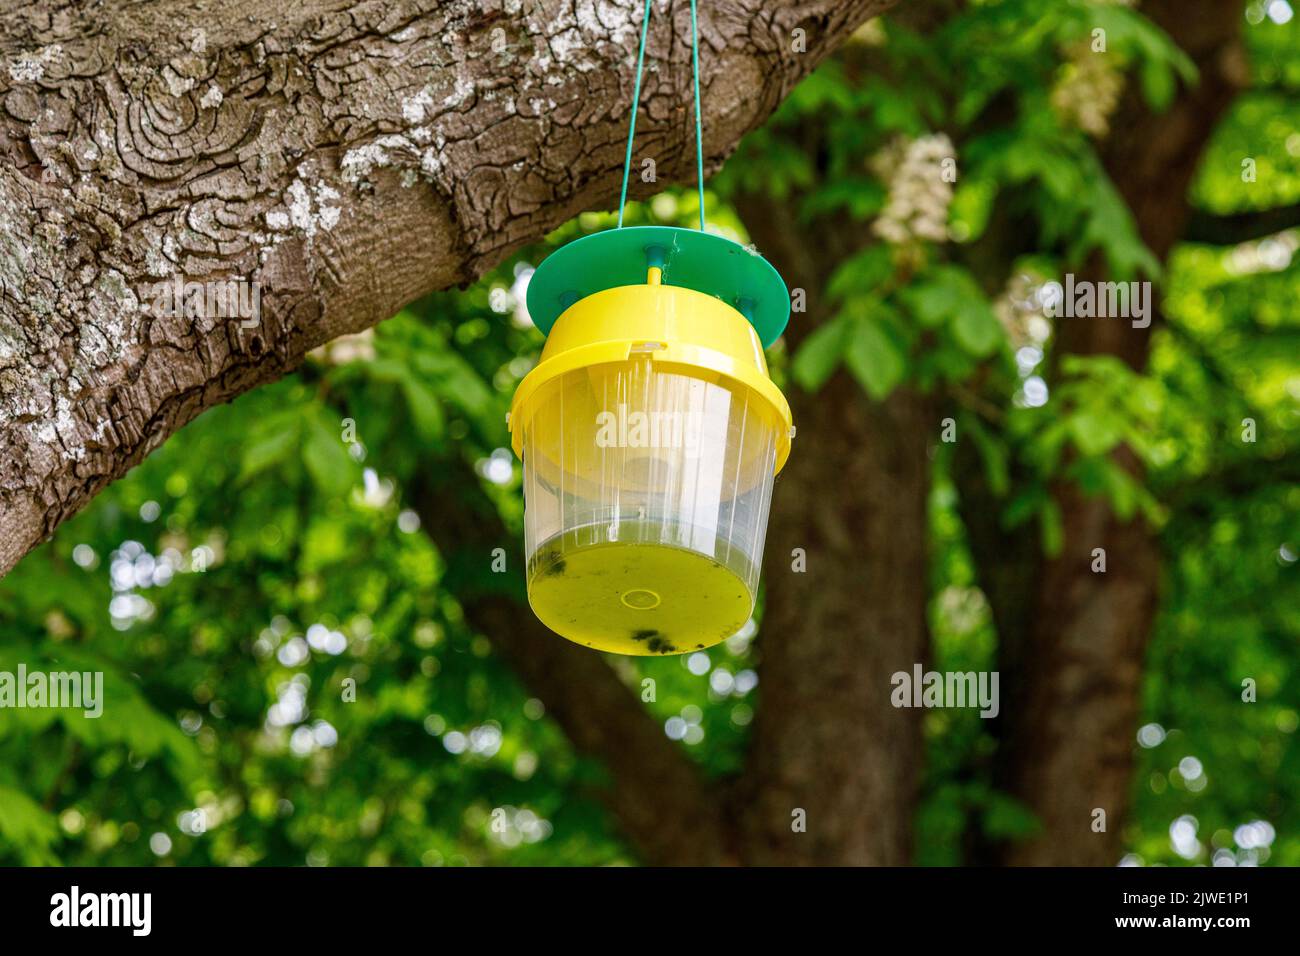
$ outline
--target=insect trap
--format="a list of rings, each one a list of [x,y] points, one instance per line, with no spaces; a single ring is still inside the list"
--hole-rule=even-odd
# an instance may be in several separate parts
[[[523,459],[528,597],[541,622],[571,641],[602,650],[634,655],[682,653],[711,646],[739,631],[754,609],[774,477],[788,457],[793,430],[788,402],[769,377],[763,350],[779,337],[789,317],[786,285],[768,261],[726,238],[704,232],[702,184],[700,230],[645,226],[618,228],[579,239],[545,258],[530,280],[527,302],[532,321],[548,337],[539,363],[518,386],[509,421],[514,451]],[[698,65],[696,61],[697,171],[703,166],[698,147]],[[637,98],[645,40],[643,23]],[[628,166],[636,116],[629,131]]]

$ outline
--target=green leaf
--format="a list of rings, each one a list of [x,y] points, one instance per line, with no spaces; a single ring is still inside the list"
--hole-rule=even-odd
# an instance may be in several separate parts
[[[344,528],[334,521],[322,519],[313,520],[303,539],[303,551],[307,567],[317,568],[341,561],[351,553]]]
[[[814,190],[800,206],[800,220],[810,222],[818,217],[827,215],[842,209],[846,209],[854,220],[860,221],[878,214],[883,207],[886,196],[885,190],[879,182],[866,176],[857,176],[831,182]]]
[[[1087,207],[1090,212],[1085,222],[1083,230],[1070,252],[1070,258],[1080,262],[1089,250],[1099,248],[1103,251],[1114,280],[1130,281],[1140,273],[1158,279],[1162,272],[1160,262],[1140,238],[1131,212],[1107,175],[1098,165],[1091,178],[1091,199]]]
[[[906,370],[906,358],[885,330],[881,321],[875,317],[860,318],[854,322],[845,361],[854,377],[873,399],[880,400],[886,397],[903,378]]]
[[[1006,446],[994,438],[975,415],[967,415],[963,423],[964,427],[969,431],[980,453],[985,467],[986,479],[992,492],[999,498],[1008,492],[1010,485],[1008,455]]]
[[[409,371],[408,365],[396,358],[381,356],[364,363],[365,374],[373,381],[400,384],[408,377]]]
[[[1176,90],[1176,84],[1173,69],[1165,62],[1149,59],[1143,62],[1140,72],[1140,80],[1144,96],[1147,102],[1156,113],[1163,113],[1168,109],[1173,100]]]
[[[965,270],[955,266],[941,266],[930,271],[912,288],[903,293],[902,297],[919,323],[926,328],[938,328],[950,323],[953,336],[959,346],[968,353],[982,358],[992,353],[1002,336],[1001,326],[978,284]]]
[[[920,321],[928,327],[936,327],[952,320],[971,297],[982,298],[982,292],[971,276],[962,268],[950,265],[941,265],[927,271],[902,296]]]
[[[241,457],[238,480],[241,484],[263,471],[283,462],[296,450],[300,437],[300,418],[297,410],[291,415],[276,415],[265,421],[252,433],[249,443],[245,446]]]
[[[832,299],[843,301],[856,294],[870,293],[894,274],[894,264],[891,250],[886,244],[871,246],[845,261],[835,269],[827,286],[827,295]]]
[[[842,356],[849,324],[841,317],[820,326],[809,336],[798,350],[791,364],[791,372],[796,382],[809,391],[817,391],[836,369]]]
[[[974,300],[968,299],[962,304],[953,327],[954,335],[959,345],[974,357],[985,357],[993,352],[1002,336],[1002,329],[992,309],[984,299]]]
[[[959,285],[942,277],[940,281],[919,282],[902,294],[903,300],[919,323],[926,328],[937,328],[948,322],[961,308],[962,297]]]
[[[320,417],[312,418],[302,448],[303,461],[315,485],[327,494],[341,495],[346,493],[354,481],[354,465],[340,438]]]
[[[1104,467],[1100,477],[1106,494],[1119,518],[1125,521],[1130,520],[1140,505],[1150,517],[1158,520],[1159,506],[1145,488],[1122,466],[1112,459],[1105,459],[1102,463]]]
[[[437,351],[421,351],[412,360],[412,375],[427,382],[428,386],[444,404],[461,410],[476,426],[487,440],[503,441],[504,416],[495,399],[493,391],[470,364],[444,344],[440,344]]]
[[[1082,454],[1088,456],[1103,455],[1117,445],[1123,437],[1124,424],[1117,416],[1105,412],[1084,411],[1073,416],[1070,424],[1072,437],[1075,445]]]
[[[1064,542],[1063,518],[1060,508],[1056,501],[1049,495],[1045,498],[1039,511],[1041,538],[1043,550],[1048,557],[1056,557],[1061,552]]]
[[[57,862],[50,849],[59,836],[57,822],[54,816],[21,791],[10,787],[0,786],[0,833],[8,844],[18,848],[29,862],[49,865]]]
[[[950,222],[955,226],[960,227],[960,242],[972,242],[980,237],[986,230],[997,193],[997,183],[987,179],[968,177],[955,190],[950,209]]]
[[[985,798],[982,825],[984,833],[991,838],[1000,839],[1024,839],[1042,831],[1042,824],[1038,817],[1022,803],[1007,795],[994,791]]]
[[[402,380],[402,390],[418,437],[427,442],[436,442],[442,438],[444,431],[444,418],[440,402],[432,390],[414,374],[406,374]]]

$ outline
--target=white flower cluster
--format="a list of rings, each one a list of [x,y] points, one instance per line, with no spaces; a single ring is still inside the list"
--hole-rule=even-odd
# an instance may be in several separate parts
[[[1052,330],[1051,322],[1044,316],[1045,298],[1049,294],[1046,281],[1041,275],[1031,271],[1016,273],[1009,279],[1001,294],[993,303],[995,315],[1003,326],[1013,349],[1018,350],[1025,346],[1041,346],[1050,337]]]
[[[360,332],[341,336],[312,350],[310,356],[326,364],[341,365],[356,361],[369,361],[375,359],[374,336],[373,329],[366,329]]]
[[[897,139],[874,156],[869,164],[872,172],[888,184],[888,196],[885,207],[873,225],[873,230],[882,240],[903,246],[917,240],[940,242],[948,240],[948,210],[953,197],[952,174],[945,175],[948,169],[955,170],[954,146],[946,134],[938,133],[911,140]]]
[[[1096,139],[1105,137],[1109,131],[1110,118],[1117,105],[1124,87],[1124,75],[1115,58],[1104,52],[1094,52],[1090,43],[1085,41],[1066,51],[1067,59],[1051,92],[1051,105],[1063,122],[1074,126]]]

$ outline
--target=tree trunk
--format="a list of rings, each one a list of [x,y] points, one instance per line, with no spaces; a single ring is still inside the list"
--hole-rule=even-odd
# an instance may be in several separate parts
[[[746,768],[735,792],[746,863],[762,864],[901,865],[910,862],[912,822],[924,761],[920,711],[891,707],[891,675],[927,661],[929,445],[937,428],[932,399],[902,388],[882,403],[874,402],[842,371],[814,395],[794,387],[789,395],[797,431],[793,455],[776,482],[766,549],[758,710]],[[798,197],[785,202],[744,194],[735,203],[753,240],[793,287],[805,290],[808,312],[794,315],[785,336],[790,352],[830,313],[824,292],[832,271],[864,243],[864,231],[847,220],[801,224],[794,210]],[[801,549],[806,569],[797,571],[795,550]],[[819,132],[810,131],[805,146],[813,150]]]
[[[930,481],[929,445],[935,426],[930,400],[904,389],[874,404],[846,374],[840,374],[816,395],[796,391],[791,397],[800,442],[816,452],[794,455],[778,480],[767,547],[765,606],[761,636],[760,703],[741,797],[746,859],[756,864],[902,865],[910,862],[912,823],[924,758],[920,710],[893,708],[890,675],[927,662],[928,530],[926,507]],[[795,548],[806,554],[806,572],[793,570]]]
[[[1005,703],[996,782],[1032,810],[1043,826],[1039,838],[1005,847],[1002,862],[1015,865],[1113,865],[1119,860],[1123,822],[1132,785],[1134,743],[1146,644],[1156,610],[1160,565],[1154,534],[1140,519],[1121,522],[1104,501],[1086,498],[1074,488],[1061,488],[1056,496],[1063,515],[1063,548],[1060,556],[1043,562],[1037,581],[1037,597],[1023,609],[1029,617],[1022,644],[1007,634],[998,659],[1009,694]],[[1105,548],[1106,573],[1092,572],[1092,549]],[[1104,810],[1105,831],[1094,832],[1095,810]]]
[[[204,409],[294,369],[308,349],[381,320],[423,293],[465,282],[584,209],[609,205],[621,170],[640,19],[640,0],[400,0],[358,3],[312,0],[272,12],[248,0],[218,0],[202,5],[110,2],[75,6],[0,0],[0,447],[0,574],[175,430]],[[848,32],[891,0],[717,0],[700,11],[706,165],[713,169]],[[652,22],[637,157],[654,159],[662,180],[692,176],[689,6],[657,4]],[[167,309],[165,289],[184,282],[204,300],[196,315]],[[791,42],[798,27],[807,47]]]
[[[1131,788],[1145,651],[1157,607],[1161,568],[1156,534],[1143,520],[1119,521],[1105,499],[1084,497],[1074,487],[1058,487],[1055,497],[1062,510],[1064,544],[1059,556],[1046,560],[1035,543],[1008,539],[973,467],[959,468],[963,508],[999,635],[999,662],[1007,695],[1000,721],[996,782],[1030,808],[1044,825],[1039,838],[1002,848],[995,858],[1014,865],[1114,865],[1119,859]],[[1158,258],[1164,260],[1190,220],[1187,192],[1201,154],[1222,115],[1247,78],[1240,34],[1242,2],[1151,0],[1142,9],[1196,61],[1201,81],[1178,98],[1167,114],[1152,115],[1134,88],[1127,94],[1102,150],[1106,167],[1133,213],[1141,236]],[[1161,324],[1158,316],[1150,329],[1135,329],[1123,321],[1059,320],[1054,354],[1111,354],[1138,370],[1146,366],[1151,331]],[[1140,479],[1140,465],[1127,449],[1118,450],[1117,460]],[[1093,551],[1100,547],[1106,554],[1106,573],[1093,572]],[[1097,810],[1105,811],[1105,830],[1094,831]]]

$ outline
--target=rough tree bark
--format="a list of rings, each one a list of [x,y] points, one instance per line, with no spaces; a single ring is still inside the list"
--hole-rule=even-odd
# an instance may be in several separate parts
[[[761,699],[739,794],[747,859],[755,864],[904,865],[911,861],[913,819],[924,762],[921,712],[890,705],[891,675],[929,660],[929,636],[926,622],[928,526],[926,504],[930,483],[929,437],[936,431],[932,402],[918,393],[902,389],[881,403],[869,403],[857,384],[842,373],[814,396],[798,393],[791,397],[801,436],[812,436],[818,454],[792,458],[776,498],[769,537],[760,667]],[[806,551],[807,571],[791,570],[795,548]],[[794,810],[804,810],[806,831],[794,832]]]
[[[800,441],[817,453],[793,456],[777,482],[767,543],[760,673],[761,698],[744,773],[734,792],[747,861],[756,864],[904,865],[911,861],[913,815],[924,761],[920,711],[890,706],[891,675],[928,661],[929,637],[926,623],[928,526],[926,506],[931,481],[927,445],[936,428],[932,399],[905,388],[875,404],[842,371],[815,395],[794,388],[789,395]],[[860,223],[832,222],[796,225],[795,199],[783,204],[759,196],[740,196],[736,205],[751,236],[790,282],[807,293],[808,313],[796,316],[785,336],[792,349],[828,315],[824,290],[835,267],[869,240]],[[803,550],[807,569],[794,571],[794,549]],[[806,831],[794,831],[794,811],[804,810]],[[817,133],[809,129],[804,145],[814,152]]]
[[[90,5],[0,0],[0,448],[0,574],[180,426],[205,409],[292,370],[315,345],[382,320],[422,293],[472,280],[511,251],[587,208],[609,205],[621,166],[641,8],[640,0],[309,0],[272,13],[249,0],[186,5],[113,1]],[[707,166],[714,168],[849,31],[892,0],[720,0],[702,6],[700,21]],[[656,2],[636,154],[654,158],[662,180],[691,175],[688,6]],[[260,289],[258,319],[173,316],[158,307],[159,283],[177,280]],[[806,53],[791,41],[803,29]]]
[[[816,449],[816,455],[794,455],[777,481],[767,542],[760,673],[761,699],[744,772],[733,790],[747,862],[759,864],[906,865],[912,861],[913,822],[924,766],[922,711],[890,705],[891,675],[930,660],[927,502],[931,485],[930,445],[938,431],[937,399],[906,387],[881,402],[873,402],[843,370],[814,395],[796,387],[789,395],[800,443]],[[790,283],[806,293],[807,313],[794,316],[785,337],[791,351],[830,314],[825,291],[834,269],[873,240],[869,228],[843,215],[823,216],[810,223],[799,214],[801,195],[779,203],[766,196],[742,194],[734,202],[752,238]],[[962,5],[950,0],[897,10],[895,17],[917,33],[932,31]],[[812,120],[794,138],[815,165],[828,127]],[[869,48],[855,48],[854,69],[868,74],[880,67]],[[797,573],[792,565],[794,549],[803,549],[807,569]],[[792,813],[804,810],[806,831],[794,832]]]
[[[1038,838],[997,849],[992,858],[1013,865],[1113,865],[1119,858],[1132,785],[1133,753],[1145,653],[1158,602],[1161,566],[1155,533],[1141,518],[1122,522],[1103,498],[1088,498],[1071,486],[1055,490],[1063,521],[1063,547],[1057,558],[1044,558],[1034,536],[1007,532],[996,521],[1000,508],[983,487],[977,463],[958,468],[964,515],[999,635],[999,664],[1007,694],[998,728],[1001,739],[994,781],[1029,807],[1044,825]],[[1113,132],[1101,149],[1107,170],[1134,215],[1139,232],[1156,257],[1164,260],[1189,223],[1188,188],[1202,153],[1220,118],[1248,78],[1240,34],[1244,4],[1219,0],[1147,0],[1142,9],[1196,61],[1200,82],[1182,93],[1168,112],[1154,116],[1135,89],[1128,92],[1112,124]],[[1146,366],[1152,329],[1135,329],[1125,322],[1059,321],[1054,354],[1110,354],[1139,370]],[[1122,465],[1137,475],[1141,468],[1127,448],[1115,452]],[[1094,548],[1106,550],[1107,572],[1092,573]],[[1106,810],[1106,831],[1093,832],[1093,810]]]

